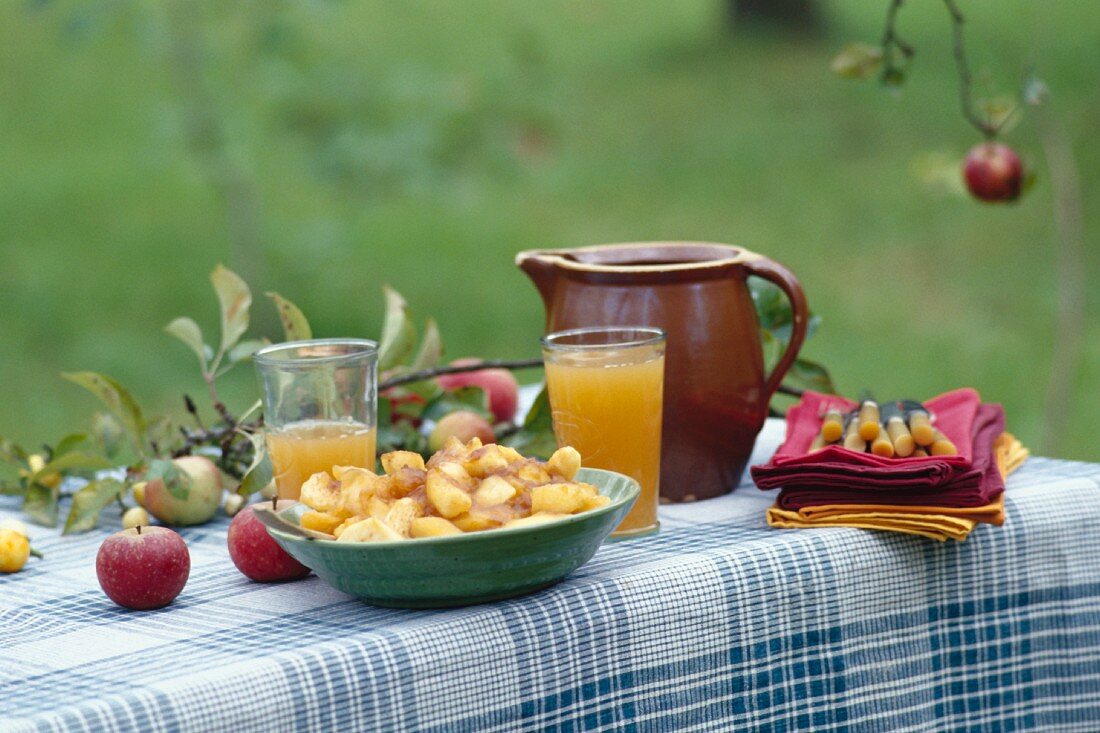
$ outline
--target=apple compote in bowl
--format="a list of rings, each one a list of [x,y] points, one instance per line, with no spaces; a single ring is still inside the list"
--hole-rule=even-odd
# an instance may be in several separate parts
[[[314,474],[302,487],[300,503],[280,511],[280,517],[313,533],[310,538],[268,526],[268,531],[285,550],[333,587],[378,606],[417,608],[448,607],[488,602],[526,594],[555,584],[589,560],[626,515],[641,491],[636,481],[619,473],[580,467],[579,455],[572,448],[561,448],[546,462],[524,457],[512,449],[476,440],[464,445],[453,439],[425,463],[421,455],[400,451],[382,455],[383,474],[362,468],[336,466],[331,473]]]

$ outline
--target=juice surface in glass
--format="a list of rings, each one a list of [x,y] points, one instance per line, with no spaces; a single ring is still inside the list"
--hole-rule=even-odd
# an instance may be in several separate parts
[[[662,344],[657,347],[637,347],[615,352],[555,354],[545,365],[555,436],[559,446],[571,445],[580,452],[583,466],[615,471],[630,476],[640,483],[641,493],[632,510],[615,531],[614,536],[627,536],[652,532],[658,528],[657,513],[659,485],[664,364]]]
[[[363,467],[375,470],[376,429],[358,422],[338,421],[306,420],[288,424],[280,428],[266,431],[266,445],[272,464],[279,498],[298,500],[302,484],[315,473],[325,471],[331,473],[333,467],[338,465]]]

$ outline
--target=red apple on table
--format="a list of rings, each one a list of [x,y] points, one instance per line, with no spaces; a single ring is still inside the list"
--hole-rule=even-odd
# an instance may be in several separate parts
[[[988,202],[1004,202],[1016,200],[1021,194],[1024,175],[1023,165],[1019,157],[1013,149],[1003,144],[992,142],[985,142],[972,147],[965,159],[963,172],[965,181],[972,195],[981,200]]]
[[[255,517],[254,506],[247,506],[236,515],[230,525],[227,538],[229,554],[236,567],[247,577],[257,582],[270,582],[292,580],[304,577],[310,573],[310,569],[300,563],[279,546],[267,531],[266,526]],[[277,511],[298,503],[291,500],[280,500],[273,506]]]
[[[96,556],[96,569],[99,582],[104,592],[118,605],[135,610],[146,610],[160,608],[169,604],[179,595],[189,577],[190,559],[187,545],[177,533],[167,528],[154,526],[141,526],[118,532],[105,539]]]
[[[188,496],[183,499],[173,496],[163,479],[157,478],[146,482],[140,501],[147,510],[161,521],[172,525],[183,526],[203,524],[213,517],[221,503],[222,491],[222,478],[217,466],[208,458],[201,456],[185,456],[173,459],[174,466],[189,477]]]
[[[496,438],[488,421],[478,413],[472,411],[460,410],[448,414],[442,417],[437,423],[429,437],[429,448],[434,452],[440,450],[449,437],[455,437],[465,444],[477,436],[484,444],[495,442]]]
[[[490,368],[475,371],[441,375],[437,377],[437,382],[444,390],[453,390],[463,387],[470,386],[483,388],[488,396],[490,410],[498,422],[509,421],[515,419],[518,403],[518,382],[508,369]],[[453,361],[451,366],[460,366],[476,364],[483,360],[474,358],[464,358]]]

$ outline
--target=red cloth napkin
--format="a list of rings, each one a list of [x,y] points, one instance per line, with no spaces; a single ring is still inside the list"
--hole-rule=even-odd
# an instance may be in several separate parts
[[[925,405],[935,416],[935,426],[955,443],[959,452],[956,456],[915,458],[886,458],[833,446],[808,454],[809,446],[820,429],[821,417],[827,407],[836,406],[845,411],[853,409],[857,403],[837,397],[807,391],[800,403],[788,410],[787,437],[769,463],[751,468],[753,479],[761,489],[784,488],[777,502],[784,509],[796,510],[805,506],[851,503],[879,503],[962,507],[986,505],[1004,491],[1004,483],[993,459],[993,443],[1004,430],[1004,413],[1000,405],[982,405],[976,390],[967,388],[953,391],[927,401]]]

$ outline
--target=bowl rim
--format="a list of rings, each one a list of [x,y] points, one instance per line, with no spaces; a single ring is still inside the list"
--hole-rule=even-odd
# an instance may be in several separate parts
[[[290,534],[270,527],[266,528],[269,533],[277,535],[279,539],[298,544],[320,545],[327,548],[344,548],[348,551],[367,551],[407,547],[417,547],[479,541],[485,541],[505,532],[507,537],[521,536],[536,533],[550,528],[567,526],[611,513],[626,503],[635,501],[640,495],[641,487],[637,480],[624,474],[609,470],[583,467],[581,471],[591,471],[626,480],[626,490],[623,495],[606,506],[562,517],[554,521],[523,527],[509,529],[497,528],[476,532],[467,532],[457,535],[371,542],[341,542],[337,540],[309,539]],[[277,512],[281,514],[294,511],[303,503],[299,502]]]

